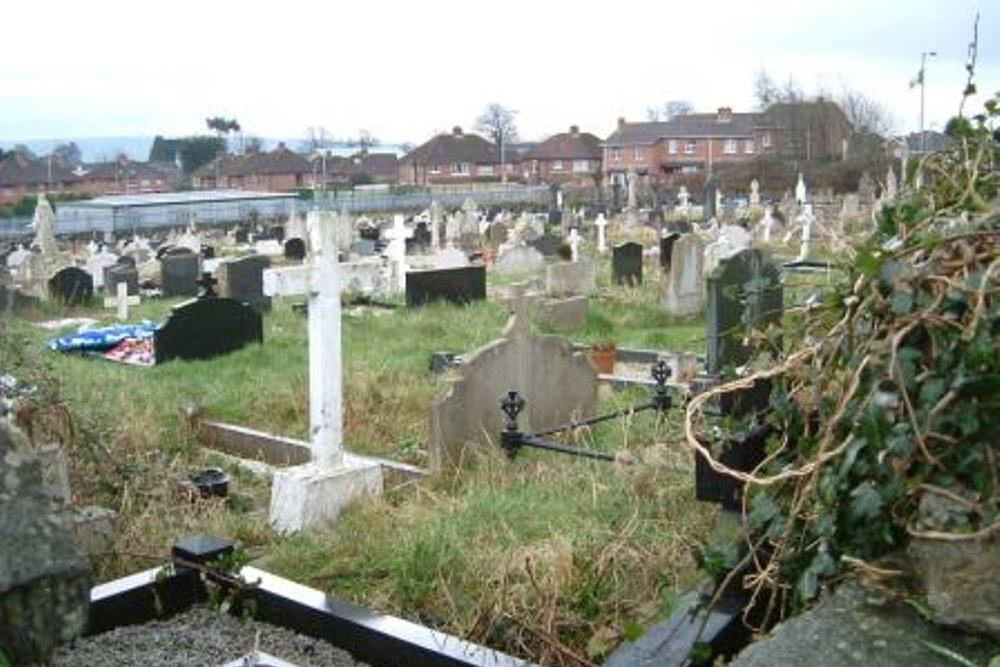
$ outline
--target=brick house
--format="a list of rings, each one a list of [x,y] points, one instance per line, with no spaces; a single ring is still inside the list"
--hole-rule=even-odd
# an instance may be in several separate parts
[[[572,125],[568,132],[556,134],[537,145],[526,153],[521,162],[522,168],[526,174],[526,180],[533,183],[562,183],[580,186],[595,186],[600,179],[602,166],[602,153],[601,140],[593,134],[580,132],[578,126]]]
[[[76,167],[72,172],[77,179],[75,191],[95,196],[121,194],[167,192],[174,190],[179,175],[177,167],[167,164],[144,163],[126,159],[120,159],[113,161],[87,164]]]
[[[604,173],[609,182],[624,185],[626,176],[631,171],[656,181],[670,174],[710,171],[717,166],[748,161],[762,154],[809,161],[842,157],[852,129],[841,109],[835,103],[818,100],[814,102],[776,104],[763,113],[734,113],[730,107],[720,107],[716,113],[701,113],[678,116],[669,121],[629,123],[620,117],[617,128],[603,144]]]
[[[335,155],[318,151],[311,156],[313,182],[319,184],[324,181],[324,171],[326,185],[330,186],[364,184],[368,183],[381,184],[395,184],[399,176],[398,157],[393,153],[374,153],[362,150],[350,156]]]
[[[65,195],[78,194],[79,179],[69,167],[55,157],[33,158],[14,152],[0,160],[0,205],[15,203],[27,196],[37,195],[40,191],[56,195]]]
[[[450,134],[440,134],[414,149],[398,161],[399,184],[427,186],[458,185],[497,182],[501,180],[501,168],[499,152],[493,144],[479,135],[463,133],[462,129],[456,125]],[[515,165],[505,159],[508,175],[515,173]]]
[[[252,152],[245,155],[222,155],[196,170],[192,176],[192,184],[195,189],[231,189],[282,192],[312,186],[313,167],[305,157],[287,148],[281,142],[273,152]]]

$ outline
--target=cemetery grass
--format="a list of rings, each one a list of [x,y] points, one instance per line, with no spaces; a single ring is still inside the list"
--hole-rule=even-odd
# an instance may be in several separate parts
[[[120,514],[113,544],[94,559],[97,580],[107,580],[162,561],[174,539],[191,532],[212,532],[238,540],[251,557],[276,573],[546,664],[575,664],[600,657],[646,622],[667,613],[677,591],[698,577],[692,554],[708,526],[712,510],[693,501],[692,476],[676,416],[658,424],[652,415],[606,424],[582,436],[589,446],[629,450],[661,466],[611,466],[529,451],[512,464],[491,452],[469,462],[456,474],[361,504],[349,511],[333,532],[283,539],[267,529],[268,482],[200,448],[185,428],[181,408],[197,404],[204,416],[303,439],[308,422],[306,321],[282,302],[265,317],[265,342],[210,361],[177,361],[146,369],[46,351],[40,344],[50,334],[19,320],[11,321],[0,366],[24,377],[57,377],[59,399],[72,417],[72,432],[65,436],[76,503],[106,505]],[[466,352],[497,337],[508,315],[499,305],[487,302],[464,308],[441,305],[344,316],[345,437],[351,450],[424,466],[428,408],[441,388],[428,369],[429,353],[439,350]],[[567,335],[577,341],[613,340],[621,346],[700,351],[703,347],[701,322],[672,322],[657,306],[651,289],[602,287],[585,328]],[[209,465],[222,465],[234,476],[228,501],[192,499],[179,482]],[[134,319],[161,320],[174,302],[150,301],[137,308]],[[602,407],[619,407],[643,398],[643,393],[617,392]],[[107,311],[81,309],[69,314],[108,318]],[[34,313],[34,320],[68,313]]]

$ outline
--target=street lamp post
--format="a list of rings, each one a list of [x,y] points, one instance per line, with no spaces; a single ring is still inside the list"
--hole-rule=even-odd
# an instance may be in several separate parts
[[[934,57],[938,54],[933,51],[926,51],[921,53],[921,66],[919,80],[921,89],[920,104],[920,124],[921,146],[921,155],[926,154],[926,142],[925,125],[924,121],[925,117],[925,82],[926,60],[928,56]]]

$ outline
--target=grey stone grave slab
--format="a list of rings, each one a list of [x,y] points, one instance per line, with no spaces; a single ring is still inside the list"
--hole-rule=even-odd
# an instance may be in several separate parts
[[[200,263],[200,257],[189,250],[185,252],[163,254],[160,260],[160,268],[161,290],[164,297],[193,296],[197,294],[198,288],[197,281],[199,277]]]
[[[612,266],[612,278],[615,285],[642,285],[643,245],[633,242],[627,242],[613,247]]]
[[[93,284],[93,277],[85,271],[77,267],[68,267],[59,271],[48,280],[48,292],[51,298],[70,306],[79,305],[85,303],[92,298],[94,289]]]

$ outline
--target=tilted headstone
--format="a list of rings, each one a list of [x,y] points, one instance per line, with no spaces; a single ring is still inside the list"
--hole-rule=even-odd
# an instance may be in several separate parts
[[[195,296],[198,291],[197,281],[200,274],[200,256],[188,251],[177,254],[165,254],[160,260],[160,285],[163,296],[167,298],[179,296]]]
[[[264,312],[269,310],[271,306],[271,299],[263,294],[263,273],[270,265],[270,260],[266,257],[258,255],[252,255],[240,258],[221,261],[216,268],[215,277],[218,282],[218,294],[222,297],[229,298],[248,303],[258,312]]]
[[[245,302],[212,296],[207,296],[187,301],[173,308],[166,321],[154,331],[154,346],[157,364],[174,359],[208,359],[230,353],[254,342],[263,342],[263,325],[262,316]]]
[[[612,280],[615,285],[637,286],[642,284],[643,245],[633,242],[626,242],[613,247],[612,264]]]
[[[672,245],[670,267],[664,303],[665,310],[672,315],[687,316],[700,313],[705,306],[705,285],[703,279],[704,243],[697,234],[686,234],[679,237]]]
[[[411,271],[406,274],[406,306],[417,306],[440,300],[461,305],[474,301],[486,299],[486,274],[484,265],[468,266],[469,267],[420,271]]]
[[[77,267],[68,267],[59,271],[48,280],[48,290],[50,297],[66,305],[73,306],[83,304],[90,300],[93,295],[94,289],[93,277],[85,271]]]

